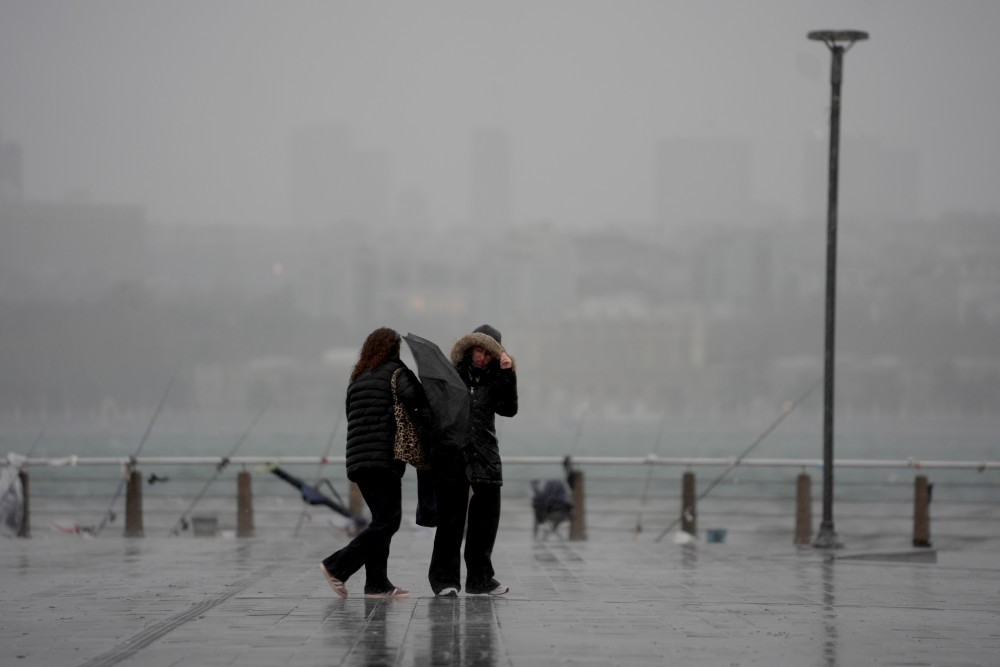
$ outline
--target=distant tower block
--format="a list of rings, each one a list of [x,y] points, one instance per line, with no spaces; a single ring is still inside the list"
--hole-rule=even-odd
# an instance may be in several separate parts
[[[16,201],[22,199],[23,193],[23,162],[21,149],[18,144],[4,141],[0,135],[0,200]]]
[[[504,232],[510,228],[512,221],[512,188],[510,142],[506,132],[497,128],[486,128],[478,131],[473,135],[471,159],[470,204],[470,221],[477,230],[489,230]]]

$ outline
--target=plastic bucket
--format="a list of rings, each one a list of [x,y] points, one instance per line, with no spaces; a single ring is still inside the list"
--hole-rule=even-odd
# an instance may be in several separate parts
[[[711,543],[724,543],[726,538],[726,529],[708,529],[706,532],[706,542]]]

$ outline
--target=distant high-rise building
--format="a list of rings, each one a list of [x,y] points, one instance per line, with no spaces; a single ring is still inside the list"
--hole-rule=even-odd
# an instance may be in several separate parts
[[[395,223],[398,228],[417,231],[429,231],[432,227],[430,208],[426,197],[421,191],[413,190],[405,190],[396,197]]]
[[[18,144],[4,141],[0,135],[0,199],[13,200],[20,200],[23,196],[23,166],[21,149]]]
[[[669,228],[683,227],[698,222],[726,223],[730,225],[745,224],[747,217],[758,216],[759,208],[753,203],[752,188],[752,148],[749,142],[735,139],[706,139],[672,139],[659,142],[655,150],[654,198],[655,220],[659,226]]]
[[[915,150],[886,145],[870,137],[842,137],[839,155],[838,182],[838,217],[847,220],[855,219],[888,222],[914,221],[918,216],[920,187],[919,156]],[[829,137],[824,134],[806,139],[804,151],[804,213],[806,217],[825,219],[829,184]]]
[[[297,226],[327,228],[334,225],[351,224],[379,227],[384,226],[389,218],[390,202],[390,163],[387,155],[381,151],[360,149],[356,146],[349,129],[340,123],[298,129],[292,136],[289,160],[289,207],[292,224]]]
[[[512,223],[512,164],[509,138],[504,130],[497,128],[485,128],[477,131],[472,138],[469,215],[471,224],[477,229],[487,229],[501,231],[508,230]]]

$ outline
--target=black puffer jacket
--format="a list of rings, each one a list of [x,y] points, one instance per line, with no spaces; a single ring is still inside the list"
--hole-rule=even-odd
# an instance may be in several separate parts
[[[424,426],[429,414],[427,400],[422,387],[416,377],[399,358],[393,358],[374,369],[366,369],[348,384],[345,402],[348,425],[346,444],[346,466],[348,479],[354,480],[354,474],[363,469],[390,469],[402,476],[405,469],[405,463],[394,458],[394,444],[396,428],[390,379],[397,368],[403,368],[397,379],[397,395],[412,416],[418,428]]]
[[[470,482],[479,483],[502,484],[502,466],[495,426],[495,416],[514,417],[518,410],[517,380],[514,365],[509,369],[500,369],[499,356],[506,350],[499,344],[500,332],[488,325],[484,325],[474,332],[458,339],[452,347],[450,357],[471,393],[471,410],[468,442],[463,451],[466,465],[466,476]],[[477,368],[471,359],[471,348],[478,345],[493,354],[493,360],[483,368]]]

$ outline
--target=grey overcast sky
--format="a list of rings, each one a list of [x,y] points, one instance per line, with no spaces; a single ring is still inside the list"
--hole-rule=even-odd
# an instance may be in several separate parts
[[[393,192],[422,191],[433,218],[446,224],[462,220],[468,209],[468,153],[474,130],[493,125],[509,132],[514,166],[514,221],[550,220],[560,225],[651,220],[653,147],[658,140],[688,137],[746,139],[753,146],[753,198],[796,218],[809,214],[802,204],[803,145],[827,125],[830,55],[824,45],[806,40],[807,31],[828,28],[864,29],[872,36],[846,55],[842,133],[917,152],[920,169],[919,215],[931,221],[950,209],[1000,213],[1000,1],[842,0],[705,0],[545,0],[388,2],[211,0],[1,0],[0,5],[0,135],[24,150],[26,196],[38,200],[84,195],[94,201],[141,204],[153,221],[281,225],[287,220],[288,139],[296,128],[336,122],[350,127],[358,147],[385,151],[391,159]]]

